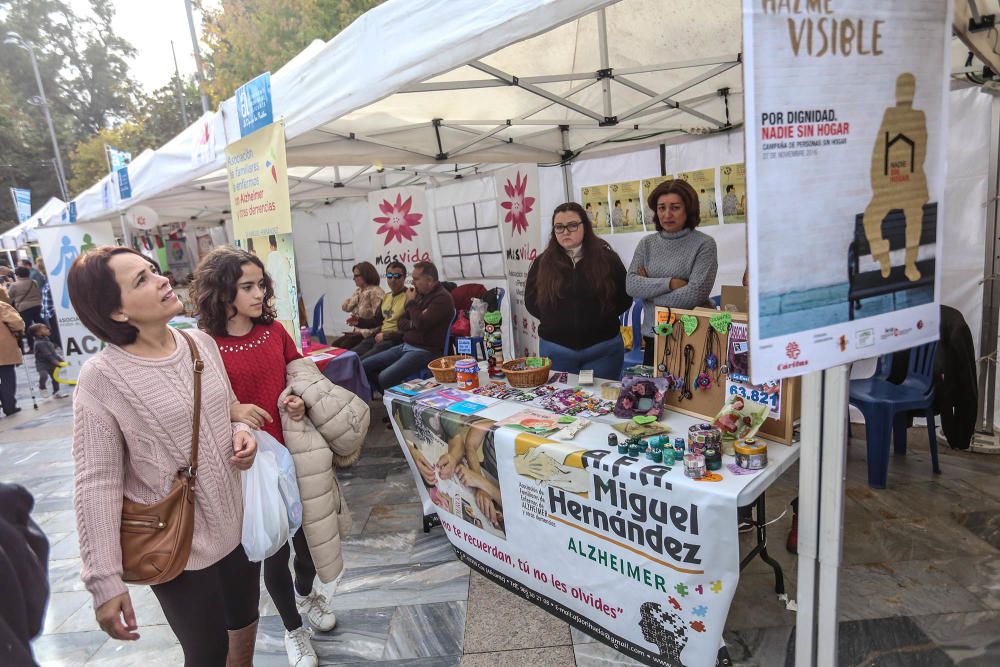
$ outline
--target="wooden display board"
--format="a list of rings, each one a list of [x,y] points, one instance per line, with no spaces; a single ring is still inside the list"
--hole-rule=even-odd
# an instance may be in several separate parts
[[[668,315],[673,317],[680,354],[686,344],[693,347],[693,362],[690,375],[692,382],[700,372],[711,327],[708,319],[721,311],[703,309],[685,310],[656,307],[657,322],[665,321]],[[668,392],[665,401],[667,407],[678,412],[710,421],[720,412],[726,400],[725,377],[721,375],[715,380],[715,373],[711,371],[712,383],[708,388],[692,390],[691,399],[682,399],[679,391]],[[759,430],[760,436],[786,444],[792,443],[794,424],[798,421],[800,412],[800,378],[793,378],[782,381],[780,419],[767,419]],[[665,375],[659,368],[667,340],[666,336],[654,335],[654,375],[658,377]],[[698,326],[691,335],[681,335],[684,329],[679,318],[685,315],[698,317]],[[728,334],[718,334],[720,349],[718,353],[720,365],[726,363],[726,352],[728,348]],[[732,313],[732,322],[747,322],[747,313]],[[668,369],[677,369],[677,352],[673,351],[668,362]]]

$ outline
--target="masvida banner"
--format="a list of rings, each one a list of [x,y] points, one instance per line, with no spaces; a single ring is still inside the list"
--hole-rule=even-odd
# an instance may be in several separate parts
[[[509,291],[507,295],[510,307],[513,351],[505,355],[508,359],[537,354],[539,347],[538,320],[529,313],[525,304],[524,292],[527,275],[532,262],[542,250],[541,227],[541,217],[539,209],[539,179],[537,165],[521,164],[495,172],[495,183],[499,205],[498,214],[505,251],[506,267]]]
[[[475,570],[616,649],[647,664],[673,667],[714,665],[739,575],[736,492],[700,491],[704,485],[682,478],[665,479],[672,468],[621,455],[606,449],[588,450],[574,443],[554,442],[498,425],[490,419],[476,415],[469,416],[393,398],[389,412],[417,482],[426,515],[436,512],[460,559]]]

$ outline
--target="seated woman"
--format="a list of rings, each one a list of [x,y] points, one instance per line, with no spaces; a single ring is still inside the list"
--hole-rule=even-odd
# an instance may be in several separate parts
[[[619,315],[632,303],[625,290],[625,268],[618,255],[594,233],[591,222],[584,209],[574,201],[559,205],[554,212],[550,240],[545,250],[531,265],[525,287],[525,301],[528,311],[539,320],[540,354],[551,358],[553,370],[577,373],[582,369],[592,369],[595,377],[616,379],[620,377],[625,347],[620,335]]]
[[[653,333],[656,306],[684,309],[689,309],[707,304],[715,280],[718,267],[717,245],[712,237],[696,230],[700,220],[698,196],[693,187],[683,180],[668,180],[657,186],[648,198],[648,205],[654,212],[653,220],[657,231],[643,238],[636,249],[627,276],[628,295],[645,301],[641,331],[645,340],[644,365],[653,365]]]
[[[334,347],[350,349],[356,346],[365,338],[375,335],[376,330],[358,328],[355,324],[360,320],[372,319],[378,311],[385,293],[379,286],[380,280],[378,273],[373,265],[369,262],[361,262],[352,268],[353,277],[356,289],[342,304],[342,310],[349,314],[347,323],[354,328],[330,344]]]

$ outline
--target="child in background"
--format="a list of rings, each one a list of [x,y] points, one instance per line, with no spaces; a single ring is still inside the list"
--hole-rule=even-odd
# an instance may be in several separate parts
[[[29,332],[35,339],[35,346],[34,353],[37,371],[39,375],[39,389],[45,391],[48,377],[52,378],[52,398],[67,398],[68,394],[61,392],[59,383],[55,374],[56,369],[65,362],[56,346],[49,339],[51,332],[47,324],[35,323],[29,327]]]

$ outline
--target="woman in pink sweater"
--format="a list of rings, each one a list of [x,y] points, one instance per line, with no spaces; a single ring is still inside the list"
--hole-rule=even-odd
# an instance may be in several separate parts
[[[151,261],[129,248],[102,246],[80,256],[69,271],[68,288],[73,306],[85,327],[109,345],[85,364],[78,379],[74,405],[75,504],[84,584],[93,595],[97,621],[112,639],[138,640],[138,623],[122,573],[120,525],[123,496],[147,505],[164,499],[180,470],[190,464],[194,373],[186,343],[167,323],[183,309],[168,282]],[[259,566],[249,561],[241,545],[243,505],[239,471],[251,468],[256,452],[255,440],[245,425],[230,423],[230,406],[236,401],[215,343],[205,333],[190,331],[203,361],[200,435],[192,547],[185,570],[173,580],[152,586],[166,618],[181,644],[187,665],[228,665],[251,665],[259,605]]]

